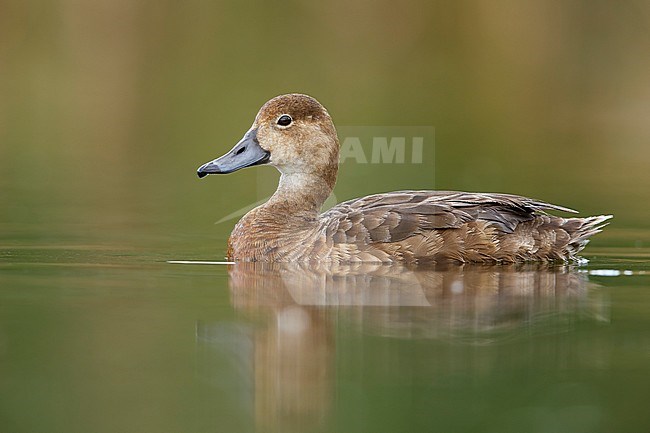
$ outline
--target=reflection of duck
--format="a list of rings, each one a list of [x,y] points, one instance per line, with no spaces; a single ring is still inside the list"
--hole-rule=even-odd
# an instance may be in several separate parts
[[[382,328],[388,334],[399,333],[404,326],[410,329],[420,328],[429,335],[470,330],[483,331],[520,325],[537,317],[555,316],[600,306],[593,303],[588,296],[586,277],[566,266],[554,267],[542,264],[514,264],[497,267],[482,265],[454,265],[430,267],[371,264],[339,265],[322,264],[317,266],[301,263],[257,263],[240,263],[230,266],[230,282],[233,305],[240,310],[268,311],[294,306],[306,308],[336,307],[353,315],[358,314],[364,327]]]
[[[429,191],[404,191],[373,195],[342,203],[319,216],[319,210],[334,188],[338,167],[339,144],[333,123],[326,109],[314,99],[306,95],[290,94],[271,99],[260,110],[251,128],[234,148],[223,156],[198,168],[199,178],[214,173],[229,173],[245,167],[269,163],[282,173],[277,191],[266,203],[252,210],[239,221],[229,239],[228,257],[237,261],[286,261],[381,262],[516,262],[536,260],[572,260],[611,215],[582,218],[563,218],[546,214],[544,210],[548,209],[572,212],[566,208],[515,195]]]
[[[557,332],[564,333],[573,320],[565,320],[583,314],[586,306],[592,306],[585,276],[565,266],[555,267],[539,264],[493,266],[477,265],[422,267],[361,263],[351,265],[254,262],[229,265],[231,301],[236,311],[249,315],[257,325],[252,341],[254,345],[252,358],[256,423],[263,431],[315,431],[330,418],[335,402],[336,377],[348,368],[350,360],[342,361],[344,348],[337,347],[349,339],[351,330],[361,329],[363,333],[406,339],[452,340],[456,343],[483,346],[497,339],[510,339],[524,329],[523,334]],[[390,360],[360,357],[358,362],[371,362],[374,366],[390,364]],[[425,361],[434,365],[446,362],[432,358]],[[492,360],[478,359],[488,363]]]

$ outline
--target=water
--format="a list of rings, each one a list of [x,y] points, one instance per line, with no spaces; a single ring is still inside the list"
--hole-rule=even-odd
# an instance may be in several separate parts
[[[4,245],[0,251],[0,358],[2,362],[0,420],[2,431],[98,432],[261,431],[342,431],[627,432],[645,431],[650,424],[646,408],[650,390],[650,250],[646,247],[599,247],[589,249],[587,266],[474,266],[419,269],[379,266],[306,267],[297,265],[203,264],[181,249],[172,255],[161,247],[145,250],[132,246]],[[647,232],[615,230],[602,236],[607,244],[628,243]]]

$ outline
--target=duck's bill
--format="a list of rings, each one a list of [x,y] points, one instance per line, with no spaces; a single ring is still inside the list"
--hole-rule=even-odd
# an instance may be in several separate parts
[[[245,135],[229,152],[222,156],[201,166],[197,171],[198,178],[202,178],[210,174],[227,174],[243,168],[267,163],[270,158],[270,153],[261,147],[257,139],[257,128],[248,131]]]

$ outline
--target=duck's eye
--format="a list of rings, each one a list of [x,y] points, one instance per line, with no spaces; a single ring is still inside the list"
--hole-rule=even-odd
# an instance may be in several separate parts
[[[292,123],[293,119],[292,120],[291,116],[285,114],[280,116],[277,121],[277,124],[284,127],[288,126]]]

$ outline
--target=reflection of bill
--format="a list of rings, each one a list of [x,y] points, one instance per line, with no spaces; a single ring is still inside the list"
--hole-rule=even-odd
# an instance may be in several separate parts
[[[598,318],[606,317],[605,304],[590,287],[585,275],[565,266],[531,265],[489,266],[452,266],[423,269],[373,264],[346,265],[258,263],[236,263],[229,266],[231,301],[236,310],[245,313],[262,325],[249,333],[246,339],[254,346],[247,352],[252,370],[247,381],[253,383],[253,402],[256,424],[265,431],[308,431],[326,422],[334,404],[337,355],[336,329],[357,329],[363,333],[403,339],[412,338],[452,339],[455,343],[483,345],[516,334],[516,330],[526,327],[526,332],[564,332],[575,322],[566,318],[596,314]]]

